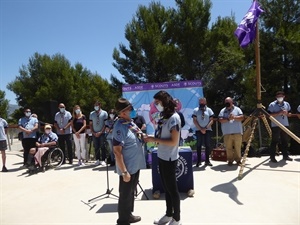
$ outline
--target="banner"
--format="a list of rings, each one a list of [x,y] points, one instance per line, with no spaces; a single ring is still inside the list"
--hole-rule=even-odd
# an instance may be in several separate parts
[[[199,98],[203,96],[203,89],[201,80],[194,80],[190,81],[184,81],[157,83],[136,84],[130,85],[123,85],[122,89],[123,97],[129,100],[137,111],[138,114],[143,116],[146,122],[147,128],[147,134],[154,134],[159,113],[153,101],[153,97],[158,91],[163,90],[169,93],[174,99],[178,100],[178,104],[177,107],[178,111],[182,112],[185,118],[185,126],[182,128],[181,137],[184,140],[190,136],[193,136],[194,131],[195,127],[192,119],[192,115],[194,108],[198,107],[199,103]]]

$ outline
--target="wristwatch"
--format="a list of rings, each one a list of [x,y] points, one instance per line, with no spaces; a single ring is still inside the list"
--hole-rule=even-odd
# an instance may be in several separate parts
[[[124,176],[129,172],[125,171],[123,173],[122,171],[122,176]]]

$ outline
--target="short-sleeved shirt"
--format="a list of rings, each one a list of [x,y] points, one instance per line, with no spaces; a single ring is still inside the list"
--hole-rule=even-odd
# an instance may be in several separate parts
[[[80,130],[83,126],[84,124],[84,120],[85,122],[86,118],[83,114],[82,117],[78,118],[74,118],[73,121],[73,128],[74,128],[76,132]],[[84,129],[79,133],[85,133],[85,129]]]
[[[162,126],[161,131],[160,138],[164,139],[168,139],[171,138],[171,131],[177,129],[180,134],[181,126],[181,122],[180,117],[178,113],[174,113],[169,119],[162,120]],[[170,146],[161,144],[158,145],[157,156],[161,159],[167,161],[173,161],[178,159],[179,157],[179,149],[178,151],[179,138],[177,142],[178,144],[174,146]]]
[[[235,121],[229,122],[221,123],[222,134],[224,135],[233,134],[243,134],[242,122],[234,120]],[[227,119],[228,119],[230,114],[232,114],[235,116],[239,116],[243,115],[243,114],[242,110],[238,107],[237,106],[233,106],[233,108],[229,109],[228,109],[225,107],[221,110],[218,117],[220,118]]]
[[[277,113],[283,110],[287,110],[289,113],[291,110],[291,108],[289,103],[285,101],[284,100],[281,104],[276,100],[270,103],[268,108],[268,112],[272,114],[273,113]],[[275,116],[274,118],[283,125],[285,126],[289,126],[289,124],[288,117],[283,115],[277,115],[279,116]],[[277,125],[275,123],[271,122],[271,127],[277,127]]]
[[[128,124],[124,124],[120,121],[122,120],[117,120],[114,125],[113,134],[113,146],[122,146],[122,153],[124,162],[126,166],[127,170],[130,174],[134,174],[139,170],[145,168],[146,168],[145,158],[144,155],[143,144],[139,138],[137,136],[135,132],[130,129],[129,128]],[[121,175],[123,171],[122,171],[117,167],[116,166],[116,170],[119,175]]]
[[[6,120],[1,118],[0,119],[0,141],[3,141],[7,139],[6,132],[5,134],[5,129],[8,128],[8,124]]]
[[[200,127],[205,128],[208,124],[210,122],[210,118],[214,116],[214,113],[211,108],[210,108],[206,106],[203,110],[198,107],[194,109],[192,117],[196,117],[197,119],[198,124],[199,122]],[[210,127],[208,127],[207,130],[212,130],[212,128]],[[197,130],[198,130],[197,126],[196,129]]]
[[[38,123],[38,119],[34,117],[30,116],[31,117],[23,117],[19,119],[18,124],[20,126],[28,130],[32,130]],[[37,130],[29,134],[25,134],[27,133],[23,132],[23,136],[24,140],[26,138],[37,138]]]
[[[114,121],[113,119],[109,119],[105,121],[105,125],[109,130],[109,132],[106,137],[107,140],[112,140],[113,136],[112,130],[114,125]]]
[[[47,143],[55,141],[56,142],[58,141],[58,137],[57,134],[51,131],[49,134],[45,134],[45,132],[38,140],[39,143]]]
[[[60,129],[62,129],[67,126],[68,123],[72,120],[72,116],[70,112],[68,111],[63,112],[65,113],[57,112],[55,115],[55,119],[54,119],[56,124],[57,124]],[[71,126],[70,126],[66,129],[65,129],[64,133],[65,135],[67,134],[71,134]]]
[[[97,111],[93,111],[90,113],[89,120],[90,122],[91,120],[94,132],[100,132],[103,128],[105,125],[105,119],[106,121],[108,117],[108,113],[105,111],[101,109],[99,113]]]

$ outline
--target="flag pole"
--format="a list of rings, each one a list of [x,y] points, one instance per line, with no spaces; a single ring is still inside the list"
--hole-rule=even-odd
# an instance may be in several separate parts
[[[259,25],[258,23],[259,19],[257,19],[256,24],[256,31],[255,46],[255,50],[256,68],[256,81],[257,99],[257,104],[258,108],[260,108],[262,107],[261,102],[261,75],[260,58],[260,53],[259,30]],[[255,1],[257,0],[253,0]]]

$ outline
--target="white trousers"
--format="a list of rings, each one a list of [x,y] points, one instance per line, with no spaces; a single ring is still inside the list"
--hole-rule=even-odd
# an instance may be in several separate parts
[[[73,133],[73,138],[75,145],[76,153],[76,157],[77,155],[78,160],[85,159],[86,157],[86,135],[85,133],[81,133],[79,137],[79,138],[74,134]]]

